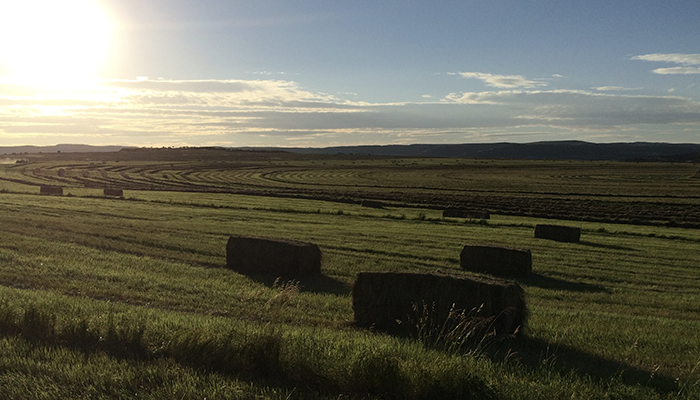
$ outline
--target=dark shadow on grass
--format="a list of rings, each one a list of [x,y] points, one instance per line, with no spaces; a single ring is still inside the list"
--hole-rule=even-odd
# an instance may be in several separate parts
[[[608,289],[602,286],[579,282],[573,282],[546,276],[537,273],[533,273],[525,277],[515,279],[520,283],[525,285],[538,287],[543,289],[562,290],[578,292],[586,292],[591,293],[608,292]]]
[[[301,292],[336,294],[334,295],[350,295],[352,288],[350,285],[338,280],[325,275],[313,275],[300,277],[288,276],[281,276],[257,274],[243,274],[247,277],[270,288],[283,283],[293,281],[299,282]]]
[[[614,245],[610,245],[585,241],[579,241],[578,244],[585,246],[599,248],[609,249],[613,250],[630,251],[637,251],[639,250],[628,247]]]
[[[679,389],[677,381],[670,377],[653,373],[633,367],[627,363],[609,359],[582,351],[570,346],[548,342],[537,338],[521,337],[516,340],[505,340],[499,343],[489,351],[491,358],[495,361],[503,361],[506,354],[510,362],[516,362],[526,368],[536,370],[543,368],[565,375],[572,373],[582,377],[589,377],[595,381],[603,383],[614,377],[619,377],[623,384],[633,386],[637,385],[653,389],[662,394],[677,393]]]

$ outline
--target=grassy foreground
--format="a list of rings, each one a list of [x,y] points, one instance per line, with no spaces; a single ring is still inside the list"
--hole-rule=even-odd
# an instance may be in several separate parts
[[[700,286],[697,262],[700,257],[700,232],[696,230],[577,222],[583,229],[582,243],[568,244],[533,239],[532,231],[538,219],[495,216],[488,222],[442,218],[437,211],[413,209],[372,210],[349,204],[218,194],[126,191],[124,199],[104,199],[86,190],[71,196],[56,197],[0,192],[0,349],[0,393],[9,398],[325,398],[446,398],[523,399],[619,398],[640,399],[700,398]],[[525,340],[489,342],[455,353],[352,327],[350,289],[356,273],[363,271],[438,271],[459,273],[458,256],[463,244],[486,243],[532,249],[535,275],[522,281],[532,315]],[[324,252],[323,277],[283,283],[272,277],[243,276],[225,268],[225,243],[230,234],[285,237],[318,243]]]

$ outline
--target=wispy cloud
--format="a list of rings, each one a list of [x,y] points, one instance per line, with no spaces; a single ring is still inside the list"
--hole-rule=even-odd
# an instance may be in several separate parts
[[[678,64],[682,65],[678,67],[658,68],[653,70],[654,73],[664,75],[673,75],[680,74],[684,75],[691,74],[700,74],[700,54],[685,54],[673,53],[669,54],[655,53],[654,54],[640,55],[632,57],[631,60],[637,60]]]
[[[602,86],[593,88],[594,90],[601,91],[611,91],[615,92],[620,91],[628,91],[641,90],[641,88],[629,88],[618,86]]]
[[[653,70],[654,73],[659,74],[665,75],[676,74],[684,74],[682,75],[691,74],[700,74],[700,67],[672,67],[668,68],[660,68]]]
[[[679,96],[653,96],[609,94],[577,90],[523,91],[507,91],[453,94],[446,97],[444,101],[476,105],[494,105],[505,110],[509,119],[527,121],[522,123],[531,125],[544,124],[544,125],[586,130],[619,128],[643,124],[681,124],[685,123],[700,124],[700,103]]]
[[[498,75],[486,73],[472,72],[460,72],[459,75],[466,78],[473,78],[481,80],[489,86],[499,88],[533,88],[543,86],[547,86],[547,82],[539,80],[531,80],[519,75]]]
[[[700,65],[700,54],[686,54],[674,53],[668,54],[656,53],[651,54],[640,55],[630,58],[633,60],[651,61],[658,62],[663,62],[680,64],[689,65]]]
[[[700,104],[680,96],[643,96],[623,95],[621,87],[604,87],[588,91],[530,89],[526,87],[481,92],[451,93],[440,100],[427,98],[415,103],[370,103],[346,100],[331,95],[309,91],[292,81],[273,80],[171,80],[141,78],[136,80],[110,80],[83,92],[42,92],[37,89],[23,90],[16,86],[0,86],[0,142],[48,143],[79,142],[91,144],[153,145],[304,146],[321,146],[337,144],[369,144],[506,140],[540,140],[544,136],[554,139],[617,137],[623,132],[642,132],[646,126],[665,124],[662,130],[670,135],[680,132],[687,137],[700,128]]]

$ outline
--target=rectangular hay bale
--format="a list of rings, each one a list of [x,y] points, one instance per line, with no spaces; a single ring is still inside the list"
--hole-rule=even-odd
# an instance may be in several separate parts
[[[461,209],[445,209],[443,212],[443,218],[460,218],[483,219],[490,219],[490,215],[488,212],[482,211],[469,210]]]
[[[40,188],[40,194],[62,195],[63,195],[63,188],[59,186],[55,186],[43,185]]]
[[[383,203],[379,201],[369,200],[362,200],[361,205],[363,207],[382,209],[384,207]]]
[[[240,273],[286,276],[302,276],[320,274],[322,254],[319,246],[315,244],[284,239],[237,236],[230,236],[226,249],[226,259],[228,267]]]
[[[460,254],[460,264],[461,268],[472,272],[483,273],[500,276],[528,276],[532,271],[532,258],[530,250],[484,245],[465,245]]]
[[[515,282],[505,280],[470,277],[458,277],[435,274],[384,272],[372,273],[359,273],[353,288],[353,306],[355,322],[359,327],[372,328],[393,333],[411,331],[416,317],[416,307],[426,307],[431,310],[433,321],[446,321],[451,310],[456,309],[471,312],[474,318],[493,318],[492,327],[497,334],[513,334],[521,331],[526,325],[528,315],[522,288]]]
[[[115,189],[105,188],[103,191],[104,196],[110,196],[123,197],[123,190],[121,189]]]
[[[539,224],[535,226],[534,237],[539,238],[557,241],[560,242],[576,243],[580,241],[581,229],[577,227],[573,227],[556,225]]]

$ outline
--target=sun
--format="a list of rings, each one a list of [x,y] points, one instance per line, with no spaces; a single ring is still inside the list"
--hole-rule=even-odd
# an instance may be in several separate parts
[[[99,68],[106,59],[111,38],[112,24],[107,15],[93,0],[0,0],[0,74],[9,75],[26,84],[59,86],[68,85],[95,78]]]

